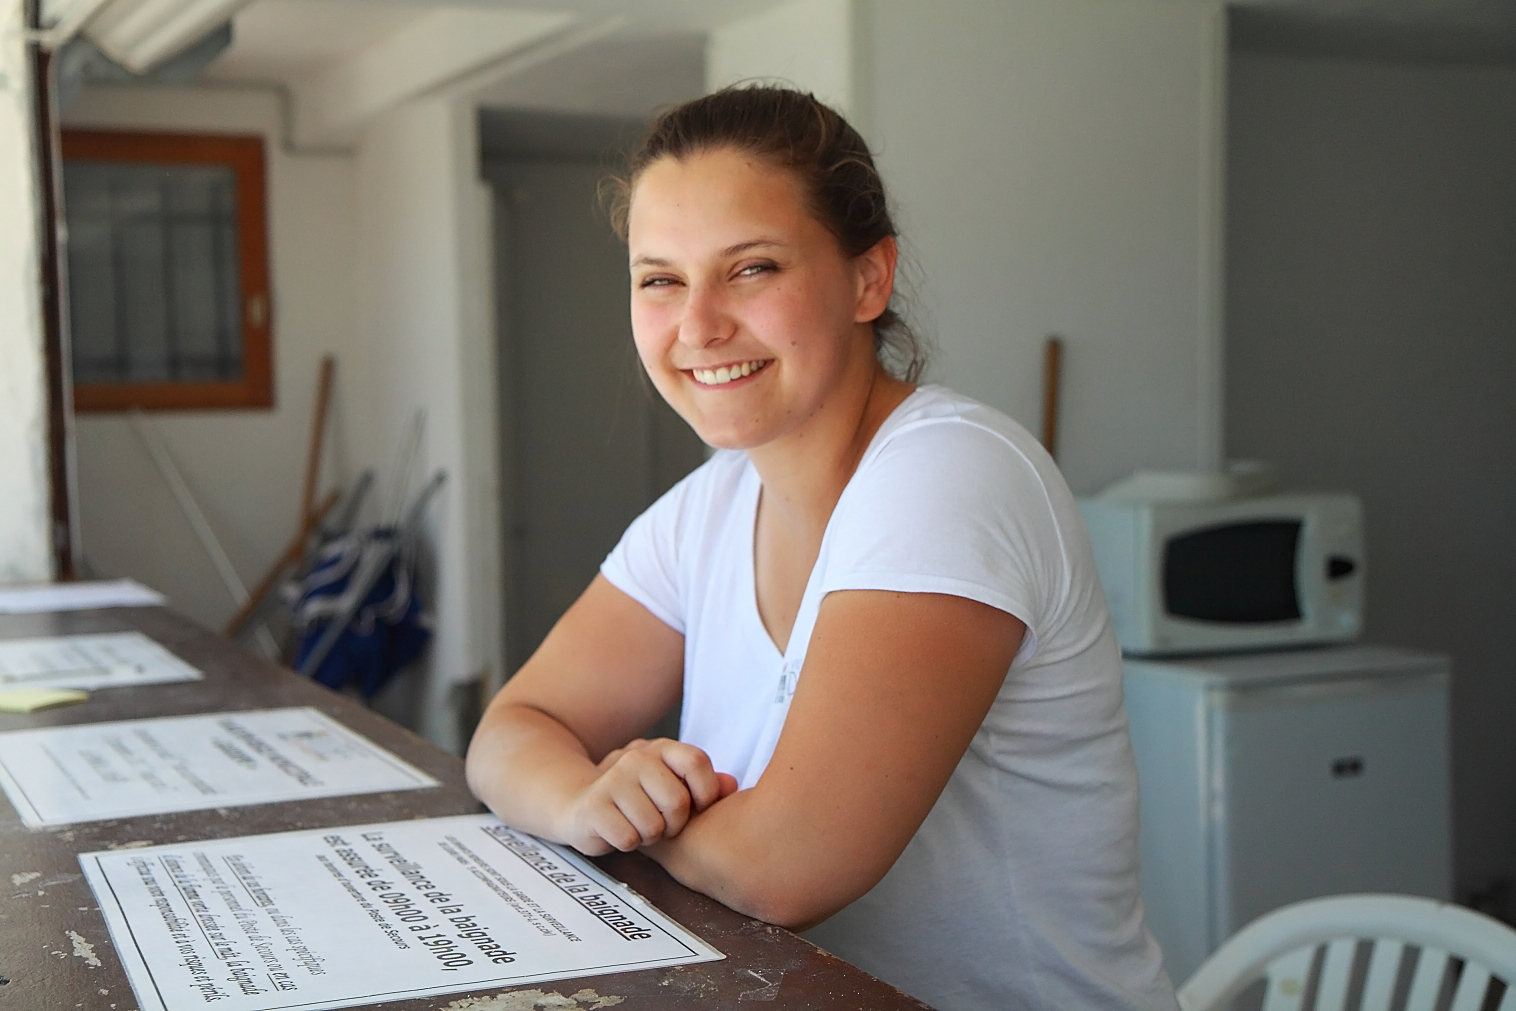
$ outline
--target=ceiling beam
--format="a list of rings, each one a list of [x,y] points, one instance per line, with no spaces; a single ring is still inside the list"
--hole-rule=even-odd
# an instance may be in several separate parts
[[[113,0],[103,6],[83,4],[74,5],[81,11],[89,11],[83,33],[112,59],[135,73],[141,74],[193,44],[225,22],[250,0]]]
[[[296,142],[305,145],[350,141],[365,124],[388,109],[476,75],[569,32],[578,19],[571,14],[461,8],[446,8],[425,13],[382,39],[293,86]]]
[[[43,29],[40,42],[45,50],[54,51],[70,40],[89,19],[102,7],[106,0],[42,0],[39,19]]]

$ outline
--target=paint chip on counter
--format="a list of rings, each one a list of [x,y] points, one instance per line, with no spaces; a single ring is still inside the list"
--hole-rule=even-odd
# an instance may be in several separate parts
[[[546,992],[540,989],[518,990],[487,997],[464,998],[448,1004],[442,1011],[596,1011],[622,1003],[626,998],[612,995],[602,996],[593,989],[585,988],[567,997],[556,991]]]
[[[83,959],[88,965],[94,968],[99,968],[102,964],[94,952],[94,946],[73,930],[68,930],[67,935],[72,943],[72,954],[76,957]]]

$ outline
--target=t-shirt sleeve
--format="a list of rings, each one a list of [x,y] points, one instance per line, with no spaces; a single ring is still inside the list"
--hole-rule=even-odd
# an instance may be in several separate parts
[[[861,589],[941,593],[969,598],[1010,613],[1028,626],[1020,656],[1029,656],[1068,591],[1068,565],[1061,532],[1045,480],[1028,454],[997,432],[956,418],[911,427],[895,435],[850,483],[832,527],[822,591]]]
[[[691,474],[662,496],[633,522],[601,565],[600,572],[610,583],[645,607],[651,613],[681,635],[685,633],[679,569],[679,536],[681,520],[688,506],[695,475]]]

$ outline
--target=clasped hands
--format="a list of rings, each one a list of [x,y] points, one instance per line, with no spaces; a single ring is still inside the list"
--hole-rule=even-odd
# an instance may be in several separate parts
[[[598,856],[614,850],[628,851],[679,835],[692,816],[738,790],[735,776],[715,771],[708,756],[701,748],[666,738],[652,740],[637,739],[607,754],[597,765],[597,778],[570,800],[560,817],[560,838],[587,856]]]

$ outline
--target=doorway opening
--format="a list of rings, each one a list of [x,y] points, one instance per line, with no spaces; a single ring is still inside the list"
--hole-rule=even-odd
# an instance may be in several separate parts
[[[637,119],[485,109],[480,113],[481,173],[493,189],[500,405],[506,670],[513,673],[530,657],[562,614],[585,589],[630,522],[705,458],[703,443],[651,388],[636,357],[629,326],[627,256],[597,198],[599,182],[618,168],[646,125]],[[677,706],[648,735],[677,737]]]

